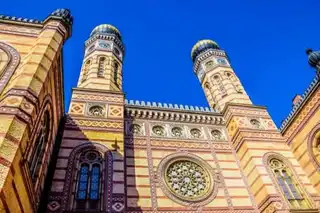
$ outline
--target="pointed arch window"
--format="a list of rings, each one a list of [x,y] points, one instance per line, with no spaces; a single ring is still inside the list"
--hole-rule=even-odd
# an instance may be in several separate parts
[[[303,192],[300,188],[298,183],[294,175],[290,169],[282,160],[275,158],[274,158],[269,161],[269,167],[270,167],[281,190],[285,197],[291,205],[291,207],[301,209],[310,208],[310,205],[306,198],[303,194]]]
[[[105,68],[105,64],[106,58],[105,57],[101,57],[99,58],[98,73],[98,77],[103,77],[104,75]]]
[[[77,166],[78,170],[75,173],[75,177],[74,182],[75,180],[73,195],[75,201],[73,207],[74,210],[99,210],[102,208],[103,188],[103,166],[104,161],[102,155],[98,152],[93,150],[89,150],[80,154],[77,162]]]
[[[31,176],[33,182],[35,183],[38,178],[41,165],[42,165],[45,151],[48,143],[49,137],[50,128],[51,124],[50,119],[50,115],[48,111],[45,111],[44,115],[41,121],[40,128],[40,129],[37,136],[36,137],[36,141],[34,142],[34,146],[31,154],[31,158],[29,162],[29,169]]]
[[[114,82],[117,87],[118,85],[118,75],[119,65],[116,61],[114,64]]]
[[[89,70],[89,65],[90,67],[91,62],[89,59],[85,64],[83,70],[82,82],[83,82],[87,79]]]

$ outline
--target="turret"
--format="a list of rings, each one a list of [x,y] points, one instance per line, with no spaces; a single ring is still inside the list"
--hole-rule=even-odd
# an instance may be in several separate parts
[[[191,57],[194,64],[193,69],[198,78],[205,93],[208,102],[211,108],[218,111],[222,111],[227,103],[253,104],[244,89],[240,81],[234,72],[231,66],[230,61],[226,54],[224,50],[220,49],[219,45],[215,42],[211,40],[201,40],[196,43],[192,49],[191,53]]]
[[[81,71],[78,83],[78,88],[83,88],[98,89],[112,91],[122,91],[122,66],[124,54],[124,46],[122,42],[122,38],[120,33],[118,29],[111,25],[107,24],[103,24],[94,28],[90,35],[89,39],[85,43],[85,54]]]

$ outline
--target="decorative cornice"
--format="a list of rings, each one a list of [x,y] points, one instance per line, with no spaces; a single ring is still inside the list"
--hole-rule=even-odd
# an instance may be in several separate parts
[[[11,16],[4,15],[0,15],[0,20],[14,22],[20,23],[35,24],[42,25],[42,21],[35,19],[31,19],[19,17]]]
[[[204,60],[213,55],[217,56],[226,57],[227,59],[227,56],[225,52],[226,51],[220,50],[216,50],[210,49],[200,54],[195,60],[194,64],[193,69],[195,73],[197,72],[199,65],[200,67],[200,62]]]
[[[93,36],[88,39],[85,43],[85,47],[86,47],[91,44],[98,39],[101,39],[108,40],[112,41],[118,45],[124,55],[125,52],[125,48],[122,42],[122,41],[119,40],[116,36],[112,35],[105,35],[101,34],[97,34]]]
[[[296,105],[295,104],[288,116],[282,123],[280,129],[281,133],[283,134],[289,126],[289,125],[293,120],[298,113],[306,103],[309,99],[313,93],[318,87],[320,85],[319,76],[316,76],[311,83],[302,96],[301,101],[300,99]]]
[[[138,118],[142,118],[160,120],[166,120],[186,122],[202,123],[211,124],[215,124],[224,125],[225,122],[221,114],[207,107],[185,106],[182,105],[150,102],[127,100],[125,102],[125,108],[127,116]]]

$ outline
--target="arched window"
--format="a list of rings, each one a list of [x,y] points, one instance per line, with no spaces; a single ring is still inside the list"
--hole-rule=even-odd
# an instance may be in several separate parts
[[[223,96],[227,95],[227,93],[224,86],[222,82],[222,80],[219,75],[215,75],[213,78],[213,79],[215,83],[218,87],[218,88],[222,95]]]
[[[242,90],[239,80],[236,80],[238,79],[234,76],[235,75],[229,72],[225,72],[225,74],[232,84],[235,90],[239,93],[243,93]]]
[[[99,58],[98,73],[98,77],[103,77],[104,75],[105,68],[105,64],[106,58],[105,57],[101,57]]]
[[[98,152],[94,150],[88,150],[81,153],[77,160],[77,171],[75,172],[74,181],[75,181],[73,193],[74,202],[73,207],[74,210],[101,210],[102,206],[103,191],[103,159],[102,155]]]
[[[40,128],[35,140],[34,145],[32,152],[30,156],[29,166],[29,170],[31,175],[32,181],[35,183],[39,175],[40,168],[43,162],[44,155],[46,147],[48,143],[49,138],[50,126],[51,122],[50,121],[50,116],[48,111],[45,111],[44,115],[41,121]]]
[[[86,80],[88,76],[89,68],[91,62],[89,59],[85,64],[83,70],[82,82],[84,82]]]
[[[288,201],[290,203],[291,207],[301,209],[310,208],[310,205],[305,196],[303,196],[303,192],[300,188],[298,183],[294,175],[288,166],[281,160],[276,158],[272,158],[269,162],[269,166],[273,173],[281,190],[284,195],[284,196]]]
[[[118,85],[118,72],[119,66],[117,62],[115,62],[114,65],[114,82],[116,85],[117,87]]]

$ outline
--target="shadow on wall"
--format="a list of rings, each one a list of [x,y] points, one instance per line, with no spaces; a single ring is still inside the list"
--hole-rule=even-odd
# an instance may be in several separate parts
[[[105,177],[102,184],[104,185],[103,193],[101,197],[104,199],[101,209],[96,211],[90,210],[91,213],[100,212],[142,212],[142,209],[138,205],[139,194],[135,187],[135,168],[133,158],[127,171],[126,161],[123,155],[117,151],[120,149],[117,139],[114,141],[113,150],[109,150],[103,145],[89,140],[83,133],[78,125],[76,125],[72,118],[67,115],[61,120],[50,163],[48,168],[48,172],[40,204],[39,203],[38,213],[48,212],[46,213],[83,212],[83,210],[72,210],[70,203],[74,201],[71,199],[75,184],[71,183],[79,178],[75,177],[75,169],[76,163],[75,156],[84,150],[92,149],[104,154],[104,163],[103,172]],[[68,162],[66,170],[66,176],[62,192],[51,191],[52,182],[55,181],[54,176],[55,169],[57,168],[59,150],[63,139],[68,139],[76,141],[76,138],[81,138],[82,143],[78,146],[74,147],[72,152],[68,157]],[[129,141],[128,148],[133,148],[131,141],[133,137],[129,136],[125,138],[125,144]],[[74,133],[71,137],[68,135],[63,135],[64,130],[70,130]],[[120,193],[122,184],[124,184],[124,193]],[[121,178],[122,168],[124,168],[123,178]],[[123,167],[121,164],[123,161]]]

